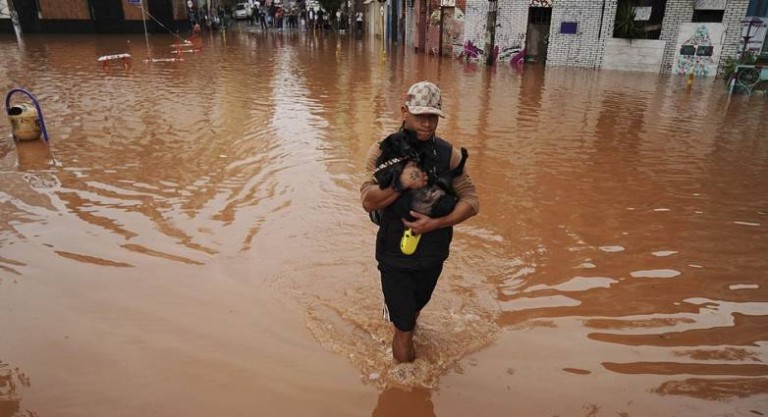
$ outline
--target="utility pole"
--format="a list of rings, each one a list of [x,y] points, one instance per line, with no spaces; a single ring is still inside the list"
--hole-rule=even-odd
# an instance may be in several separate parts
[[[151,52],[147,28],[145,11],[144,4],[144,0],[139,0],[139,3],[141,8],[143,25],[145,37],[147,49],[148,58],[151,59]]]
[[[493,53],[495,45],[495,40],[496,22],[498,5],[497,0],[489,0],[489,6],[487,15],[486,30],[486,42],[484,51],[486,58],[486,64],[490,66],[494,65],[495,58]]]
[[[21,37],[22,29],[18,13],[14,5],[13,0],[9,0],[8,5],[9,10],[8,10],[14,30],[18,41],[21,41]]]
[[[443,36],[444,14],[444,7],[443,5],[444,1],[445,0],[441,1],[439,19],[439,39],[438,52],[438,56],[442,57],[443,51]]]

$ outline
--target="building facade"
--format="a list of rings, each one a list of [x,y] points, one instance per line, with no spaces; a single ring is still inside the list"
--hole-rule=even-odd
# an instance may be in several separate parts
[[[499,63],[541,62],[554,66],[670,73],[693,73],[698,76],[714,76],[727,57],[735,57],[741,41],[742,24],[749,8],[760,11],[766,0],[740,0],[500,0],[493,2],[486,0],[389,0],[404,2],[402,15],[387,16],[404,20],[403,36],[391,40],[403,42],[416,50],[431,54],[439,54],[472,61],[484,61],[487,53],[493,53]],[[495,31],[489,29],[489,11],[496,5]],[[494,32],[496,50],[486,51],[490,32]]]
[[[0,0],[0,32],[13,32],[11,21],[11,13],[16,12],[22,33],[135,33],[144,31],[144,24],[139,0]],[[142,0],[145,8],[148,30],[155,32],[163,31],[161,24],[169,29],[183,31],[188,29],[186,6],[186,0]]]

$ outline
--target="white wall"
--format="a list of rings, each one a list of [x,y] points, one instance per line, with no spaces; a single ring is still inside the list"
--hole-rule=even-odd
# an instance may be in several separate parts
[[[660,73],[666,42],[662,40],[651,40],[610,38],[606,40],[602,69],[613,70],[650,72]]]
[[[608,38],[612,38],[614,22],[616,13],[616,0],[554,0],[549,42],[547,54],[547,66],[560,66],[594,68],[601,68],[604,54],[605,42]],[[576,22],[578,26],[576,34],[560,34],[561,22]]]

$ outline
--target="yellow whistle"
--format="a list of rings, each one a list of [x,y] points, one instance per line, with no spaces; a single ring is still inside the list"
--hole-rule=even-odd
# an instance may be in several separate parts
[[[400,248],[402,253],[406,255],[410,255],[415,252],[421,236],[420,234],[414,234],[410,228],[407,228],[404,232],[400,244]]]

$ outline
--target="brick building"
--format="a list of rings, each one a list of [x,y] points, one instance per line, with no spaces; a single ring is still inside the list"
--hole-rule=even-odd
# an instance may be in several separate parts
[[[544,62],[548,65],[600,69],[612,69],[668,73],[695,70],[696,75],[712,76],[726,57],[735,56],[740,42],[741,22],[746,15],[750,0],[498,0],[495,37],[499,62],[508,63],[520,60]],[[488,36],[487,20],[490,2],[486,0],[405,0],[404,13],[405,19],[404,42],[418,51],[480,61],[484,56],[484,49]],[[681,45],[696,38],[700,49],[691,56],[681,56]],[[635,27],[630,34],[628,26]]]

